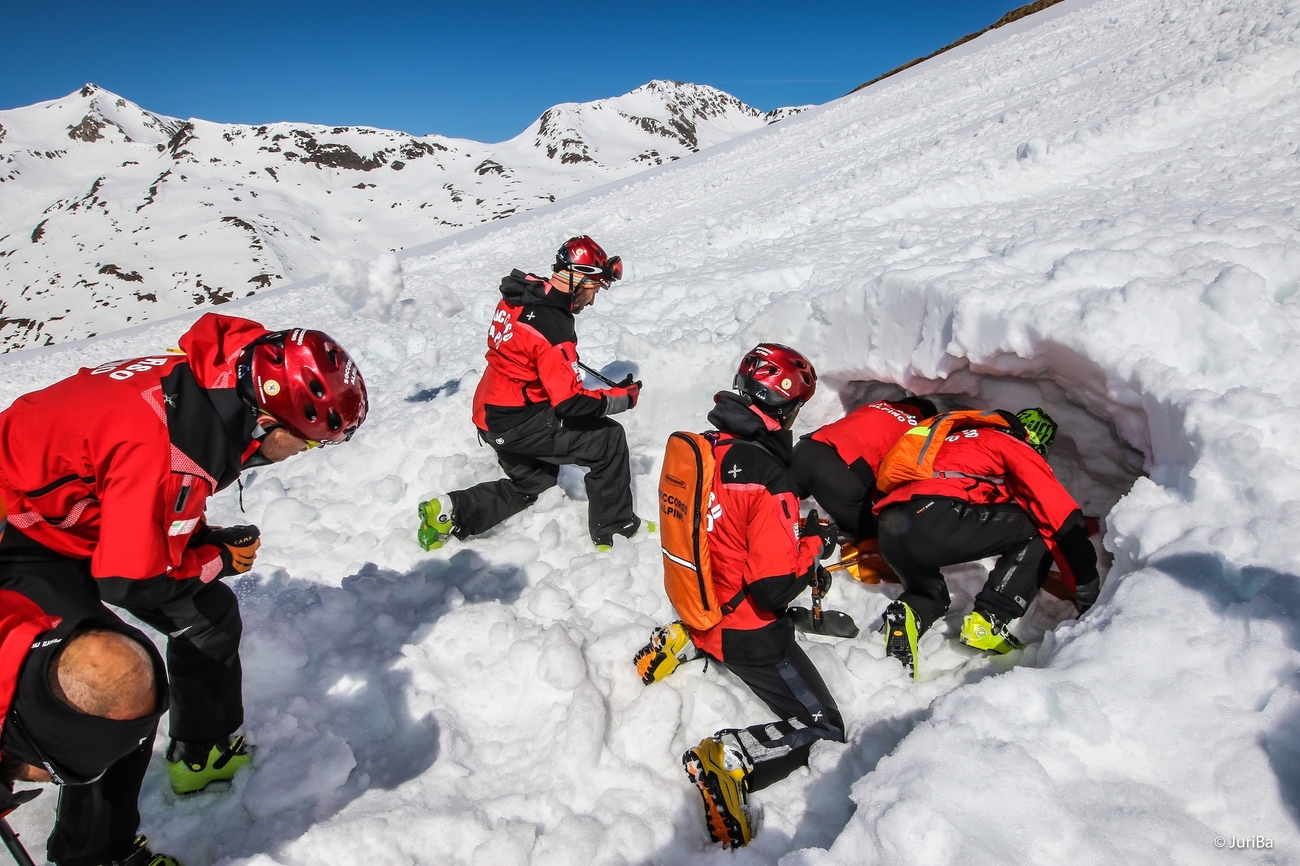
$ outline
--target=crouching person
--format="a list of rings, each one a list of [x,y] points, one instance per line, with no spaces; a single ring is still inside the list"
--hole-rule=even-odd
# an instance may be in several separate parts
[[[800,497],[811,495],[840,529],[841,555],[852,577],[866,583],[899,582],[878,552],[876,519],[873,510],[877,497],[876,474],[885,455],[906,431],[937,413],[934,404],[928,399],[914,395],[899,386],[887,383],[874,383],[867,402],[840,419],[800,438],[794,445],[792,468]]]
[[[694,442],[701,462],[687,459],[675,475],[667,457],[660,491],[666,586],[674,605],[685,621],[659,628],[651,644],[638,655],[638,667],[647,682],[662,678],[682,660],[703,653],[739,677],[775,714],[777,721],[719,731],[682,755],[686,773],[702,795],[708,829],[713,840],[733,848],[748,844],[753,832],[747,797],[807,764],[811,747],[818,740],[844,741],[844,727],[838,708],[815,667],[796,643],[792,620],[784,613],[787,604],[818,580],[818,558],[832,549],[829,526],[822,536],[799,537],[799,505],[790,471],[792,443],[790,429],[800,406],[814,394],[817,373],[803,355],[779,344],[761,344],[744,357],[734,382],[737,393],[719,393],[708,419],[717,431],[704,434],[674,434],[670,441]],[[674,527],[701,526],[703,537],[673,539]],[[700,521],[682,519],[701,490]],[[698,485],[689,477],[695,465],[701,466]],[[670,491],[679,484],[684,496]]]
[[[99,603],[88,578],[68,584],[72,591],[59,599],[43,591],[45,582],[6,581],[47,597],[45,608],[19,590],[0,589],[0,787],[0,815],[30,800],[37,791],[13,791],[14,782],[52,782],[60,787],[60,818],[48,843],[48,858],[61,866],[180,866],[173,858],[149,851],[145,838],[136,835],[139,816],[135,803],[152,748],[159,718],[168,706],[167,678],[161,656],[143,634],[123,622]]]
[[[234,483],[243,470],[278,462],[314,447],[347,441],[366,417],[368,401],[364,382],[349,355],[325,333],[301,329],[271,332],[254,321],[208,313],[180,337],[180,352],[107,363],[22,396],[0,414],[0,518],[0,581],[0,588],[22,593],[52,615],[67,617],[107,603],[124,609],[167,637],[167,675],[170,681],[168,771],[173,791],[184,795],[230,779],[251,760],[243,735],[242,671],[239,650],[242,627],[237,596],[221,579],[248,572],[261,542],[255,526],[216,528],[205,523],[208,497]],[[59,866],[151,863],[122,852],[123,840],[132,840],[140,819],[136,799],[148,761],[148,752],[128,757],[75,796],[69,787],[60,798],[51,858]],[[93,829],[106,820],[111,826],[105,834]]]
[[[960,641],[974,648],[1005,654],[1021,645],[1008,626],[1024,614],[1055,560],[1067,585],[1075,588],[1077,609],[1081,615],[1097,600],[1099,585],[1096,556],[1081,509],[1057,479],[1045,459],[1058,427],[1042,409],[1034,408],[1019,412],[952,413],[931,419],[934,428],[916,427],[895,447],[901,456],[909,442],[927,442],[925,476],[894,487],[890,483],[895,450],[886,457],[879,482],[889,491],[877,505],[880,553],[900,577],[905,592],[885,610],[886,651],[916,673],[917,639],[949,609],[950,598],[941,567],[993,557],[999,557],[961,628]],[[913,450],[900,464],[921,465]],[[944,418],[956,418],[947,429],[937,430]]]

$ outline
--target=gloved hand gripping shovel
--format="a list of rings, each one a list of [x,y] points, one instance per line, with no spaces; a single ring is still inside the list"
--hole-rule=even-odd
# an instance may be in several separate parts
[[[822,606],[824,592],[830,585],[829,569],[818,566],[819,574],[812,587],[812,608],[796,607],[788,607],[788,612],[793,619],[795,628],[800,632],[818,634],[842,638],[855,638],[859,633],[859,629],[849,613],[837,610],[824,610]]]

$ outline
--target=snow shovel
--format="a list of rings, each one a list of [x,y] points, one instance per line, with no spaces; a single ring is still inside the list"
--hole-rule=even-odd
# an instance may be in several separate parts
[[[819,583],[814,583],[812,590],[812,609],[801,607],[791,607],[787,609],[797,631],[843,638],[855,638],[859,633],[859,629],[851,616],[846,612],[835,610],[823,610]]]

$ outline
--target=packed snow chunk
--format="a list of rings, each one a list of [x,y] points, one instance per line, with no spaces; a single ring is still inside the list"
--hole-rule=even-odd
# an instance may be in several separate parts
[[[586,678],[586,667],[581,651],[569,635],[567,630],[559,624],[546,630],[542,652],[542,678],[552,687],[563,690],[573,690]]]
[[[303,532],[319,521],[320,511],[292,496],[282,496],[268,503],[259,522],[263,535],[273,537],[278,534],[292,535]]]
[[[384,253],[367,264],[351,258],[343,258],[335,261],[330,267],[329,284],[338,299],[347,307],[363,317],[385,322],[392,318],[394,306],[404,289],[404,283],[401,263],[394,253]]]
[[[469,861],[470,866],[529,866],[534,862],[530,856],[537,838],[537,829],[530,824],[510,823],[494,829],[489,838],[474,849]]]
[[[329,807],[357,763],[345,739],[332,733],[313,730],[299,730],[284,738],[260,737],[267,758],[255,760],[255,770],[243,795],[244,806],[254,819],[263,819],[287,810],[309,806],[319,809]]]
[[[450,286],[434,281],[425,281],[425,293],[432,298],[434,305],[442,317],[450,319],[456,316],[465,310],[465,304],[458,294]]]
[[[947,866],[957,862],[961,847],[962,833],[948,821],[918,800],[903,800],[890,807],[880,820],[879,829],[883,849],[891,861],[928,866]]]
[[[1245,325],[1257,321],[1264,312],[1267,305],[1267,286],[1263,277],[1248,268],[1238,265],[1231,265],[1223,269],[1215,279],[1205,290],[1202,296],[1205,303],[1234,325]]]

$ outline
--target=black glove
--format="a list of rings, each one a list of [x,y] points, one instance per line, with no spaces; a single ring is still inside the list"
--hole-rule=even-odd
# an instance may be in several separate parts
[[[832,573],[824,567],[818,564],[815,570],[815,584],[818,595],[824,599],[829,591],[832,583]]]
[[[805,519],[800,533],[805,536],[818,536],[822,541],[823,545],[818,558],[824,561],[833,553],[838,542],[838,529],[834,523],[822,523],[818,511],[813,509]]]
[[[0,818],[4,818],[18,807],[34,799],[41,793],[41,789],[27,789],[16,792],[12,791],[13,782],[0,783]]]
[[[1075,599],[1076,610],[1080,616],[1087,612],[1097,601],[1100,589],[1100,581],[1097,577],[1090,581],[1076,586]]]
[[[205,543],[218,545],[223,567],[219,577],[227,577],[247,573],[254,563],[260,544],[260,532],[257,526],[249,525],[210,528]]]

